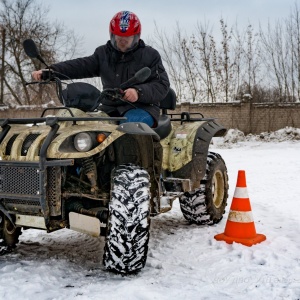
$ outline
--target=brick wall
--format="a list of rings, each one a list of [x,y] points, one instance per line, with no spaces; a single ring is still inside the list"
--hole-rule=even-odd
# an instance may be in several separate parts
[[[178,105],[174,113],[188,112],[193,113],[202,113],[206,117],[216,118],[221,124],[227,128],[235,128],[241,130],[246,134],[251,133],[255,134],[267,131],[274,131],[288,126],[300,128],[300,103],[290,104],[270,104],[266,105],[262,104],[257,104],[246,101],[247,102],[225,103],[208,104],[206,103],[198,104],[184,103]],[[21,118],[40,117],[44,108],[39,108],[21,107],[16,109],[12,109],[2,105],[0,108],[0,118]]]
[[[247,134],[251,133],[255,134],[267,131],[274,131],[288,126],[300,128],[300,103],[290,104],[259,104],[248,102],[238,102],[234,103],[198,104],[185,103],[178,105],[175,112],[179,113],[182,112],[202,113],[206,117],[215,117],[223,125],[227,128],[236,128]]]
[[[44,109],[45,108],[40,108],[36,107],[32,108],[33,107],[26,107],[10,108],[6,106],[0,106],[0,117],[1,119],[8,118],[26,118],[39,117],[41,116]]]

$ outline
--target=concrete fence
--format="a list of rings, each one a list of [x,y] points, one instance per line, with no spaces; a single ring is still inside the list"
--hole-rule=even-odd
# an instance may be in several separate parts
[[[263,104],[251,103],[251,101],[244,101],[246,102],[224,103],[216,103],[212,104],[202,103],[201,104],[185,103],[178,105],[175,111],[169,111],[169,113],[179,113],[186,112],[203,114],[207,118],[212,117],[217,119],[219,123],[220,123],[227,128],[233,128],[241,130],[246,134],[251,133],[256,134],[268,131],[274,131],[288,126],[298,128],[300,128],[300,103],[286,104]],[[0,118],[23,118],[40,117],[44,108],[36,107],[21,107],[13,109],[3,105],[0,109]]]
[[[219,120],[217,121],[227,128],[232,128],[241,130],[246,134],[252,133],[255,134],[268,131],[268,132],[277,130],[288,126],[298,128],[300,128],[300,103],[288,104],[263,104],[253,103],[249,102],[223,103],[208,104],[206,103],[198,104],[184,103],[177,106],[176,111],[178,113],[182,112],[201,113],[206,117],[213,117]]]

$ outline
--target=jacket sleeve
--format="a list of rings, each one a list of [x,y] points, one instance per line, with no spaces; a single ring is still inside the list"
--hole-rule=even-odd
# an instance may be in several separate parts
[[[55,71],[60,73],[58,77],[65,79],[69,78],[70,79],[78,79],[95,77],[100,75],[100,70],[97,50],[90,56],[69,60],[51,65],[50,68]]]
[[[169,90],[170,84],[169,80],[161,59],[160,55],[157,50],[151,48],[153,52],[153,59],[150,67],[151,69],[151,74],[149,79],[144,83],[133,86],[138,89],[139,93],[139,97],[138,102],[148,104],[157,104],[164,99],[167,94]]]

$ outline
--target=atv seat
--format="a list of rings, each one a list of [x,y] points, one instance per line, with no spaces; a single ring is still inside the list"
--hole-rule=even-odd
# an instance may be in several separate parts
[[[159,106],[162,111],[160,116],[159,117],[157,127],[153,128],[154,131],[159,135],[161,139],[163,139],[168,136],[172,129],[170,117],[167,114],[167,110],[174,110],[176,107],[176,94],[174,90],[170,88],[168,93],[164,99],[160,102],[160,106]]]

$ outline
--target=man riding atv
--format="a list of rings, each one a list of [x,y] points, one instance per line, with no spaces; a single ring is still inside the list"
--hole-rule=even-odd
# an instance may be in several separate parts
[[[226,164],[220,155],[209,151],[211,138],[225,135],[226,129],[213,118],[206,118],[200,113],[168,113],[168,110],[175,110],[176,98],[173,90],[169,88],[169,81],[157,51],[145,45],[140,39],[140,24],[134,13],[120,12],[111,20],[111,41],[97,49],[93,55],[48,66],[41,57],[34,41],[27,38],[23,43],[25,52],[31,59],[37,59],[46,65],[47,69],[33,72],[32,76],[36,81],[27,84],[54,84],[62,106],[45,108],[40,118],[0,118],[0,246],[4,247],[3,253],[8,253],[17,246],[22,229],[36,228],[45,230],[49,233],[66,228],[95,236],[105,236],[103,263],[105,269],[118,273],[127,274],[138,272],[145,266],[147,256],[151,218],[172,208],[173,201],[179,199],[181,211],[188,222],[200,225],[216,224],[222,219],[227,202],[228,192],[228,180]],[[62,83],[61,79],[79,78],[100,76],[103,84],[102,92],[87,83],[80,82]]]
[[[92,55],[87,57],[79,58],[51,65],[51,70],[60,73],[63,79],[78,79],[95,77],[100,76],[102,81],[103,89],[112,88],[119,86],[133,76],[136,72],[144,67],[149,67],[152,73],[145,83],[135,85],[122,91],[124,102],[120,102],[106,100],[104,105],[101,106],[101,110],[112,116],[123,116],[127,118],[126,122],[142,122],[147,124],[151,127],[156,127],[160,111],[159,106],[160,101],[164,99],[168,92],[170,84],[169,80],[158,51],[149,46],[145,45],[144,41],[140,39],[141,31],[141,24],[139,19],[134,13],[127,11],[120,11],[111,20],[109,25],[110,39],[106,44],[98,47]],[[33,78],[38,81],[42,79],[42,70],[32,72]]]

